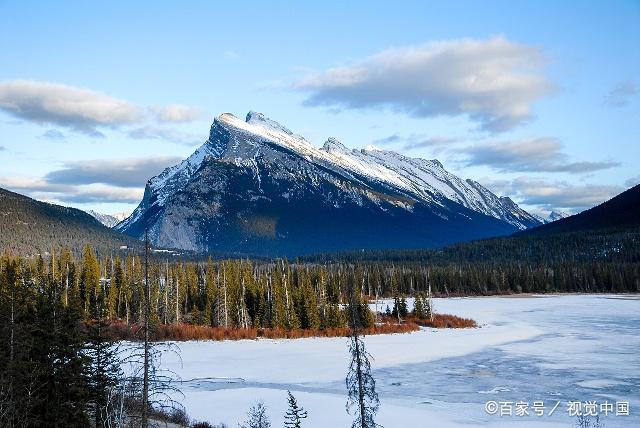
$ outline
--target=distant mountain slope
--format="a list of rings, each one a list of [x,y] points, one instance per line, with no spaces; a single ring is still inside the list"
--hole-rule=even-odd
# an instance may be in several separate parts
[[[548,215],[544,224],[552,222],[568,217],[570,214],[569,214],[563,211],[551,211],[549,215]]]
[[[557,220],[547,224],[518,233],[525,236],[532,235],[554,234],[569,232],[576,232],[603,229],[620,229],[640,226],[640,184],[597,206],[578,214]]]
[[[484,264],[496,267],[503,267],[509,265],[521,266],[527,264],[538,266],[560,263],[584,263],[594,266],[600,262],[632,263],[636,265],[629,265],[627,275],[632,278],[640,278],[640,270],[636,264],[640,263],[640,184],[604,203],[580,214],[569,217],[532,229],[505,237],[498,237],[455,244],[439,249],[430,249],[374,250],[319,254],[302,258],[302,260],[317,262],[341,261],[348,262],[417,262],[427,265],[437,264],[442,266]]]
[[[0,188],[0,253],[7,252],[15,254],[30,255],[48,252],[61,246],[65,246],[77,252],[81,252],[85,244],[90,244],[99,251],[107,251],[118,248],[123,245],[140,247],[140,242],[111,230],[83,211],[72,208],[41,202],[13,192]]]
[[[156,245],[198,251],[242,252],[259,255],[297,255],[320,251],[337,251],[347,249],[432,247],[471,239],[510,234],[516,231],[539,225],[539,221],[506,197],[500,198],[476,182],[461,179],[445,170],[439,161],[414,158],[373,147],[357,150],[350,150],[332,137],[318,149],[303,138],[259,113],[250,112],[244,121],[230,114],[223,114],[214,120],[208,140],[185,160],[149,180],[143,200],[130,217],[117,225],[115,229],[140,239],[148,226],[151,241]]]
[[[112,228],[120,222],[125,219],[130,215],[126,213],[108,214],[101,213],[91,210],[87,210],[86,212],[107,227]]]

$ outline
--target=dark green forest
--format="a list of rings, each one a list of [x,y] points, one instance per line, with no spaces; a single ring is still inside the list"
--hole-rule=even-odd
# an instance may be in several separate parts
[[[478,295],[527,292],[545,293],[554,292],[640,292],[640,228],[630,228],[566,233],[551,235],[516,236],[490,239],[454,245],[440,249],[360,251],[337,254],[322,254],[304,258],[301,262],[334,265],[356,265],[371,272],[391,272],[400,277],[397,281],[400,292],[410,294],[415,290],[424,290],[428,278],[436,295]],[[382,294],[389,293],[388,280],[380,279]]]

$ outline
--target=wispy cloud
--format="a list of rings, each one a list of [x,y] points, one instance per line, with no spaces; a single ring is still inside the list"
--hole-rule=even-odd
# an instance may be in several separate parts
[[[70,203],[115,202],[126,203],[136,203],[140,201],[144,192],[144,186],[149,178],[159,173],[165,168],[178,162],[180,158],[168,156],[159,156],[150,158],[133,158],[110,160],[88,160],[80,162],[68,162],[63,168],[51,172],[42,177],[17,176],[5,177],[0,177],[0,186],[43,200],[52,200]]]
[[[639,184],[640,184],[640,175],[633,177],[625,181],[625,186],[628,188],[633,187]]]
[[[128,137],[135,139],[158,139],[185,145],[194,145],[202,141],[200,137],[194,134],[181,131],[176,129],[160,126],[153,126],[145,126],[133,129],[128,132]]]
[[[460,142],[459,138],[440,136],[433,136],[429,137],[425,135],[417,134],[412,134],[407,136],[403,136],[398,134],[394,134],[389,136],[372,141],[374,145],[381,146],[396,144],[401,145],[403,150],[411,150],[423,148],[442,146],[448,146]]]
[[[174,104],[175,105],[159,106],[154,106],[150,107],[150,110],[159,122],[168,122],[173,123],[190,122],[204,117],[204,112],[200,109],[184,105]]]
[[[615,167],[621,164],[615,161],[601,161],[591,162],[587,161],[573,162],[569,161],[569,156],[562,151],[562,145],[557,139],[548,137],[532,139],[501,142],[491,142],[467,147],[460,150],[466,157],[466,165],[486,165],[503,172],[565,172],[574,174],[591,172]]]
[[[98,127],[117,127],[142,121],[143,115],[139,108],[129,102],[112,97],[99,92],[60,84],[23,80],[0,82],[0,109],[18,118],[42,124],[51,124],[70,128],[93,136],[99,134]]]
[[[63,140],[66,138],[65,134],[55,129],[49,129],[41,135],[39,137],[40,139],[53,140]]]
[[[485,40],[466,39],[431,43],[419,46],[387,50],[350,65],[310,74],[296,83],[293,87],[310,93],[304,104],[310,106],[324,106],[357,109],[377,107],[386,107],[417,117],[423,117],[467,115],[484,129],[495,132],[508,130],[532,118],[532,105],[539,99],[553,91],[554,87],[541,73],[544,63],[543,56],[538,48],[513,42],[500,36]]]
[[[627,105],[630,101],[639,91],[638,85],[632,81],[628,80],[618,83],[604,98],[604,104],[609,107],[616,108],[621,108]]]
[[[102,131],[106,128],[111,129],[127,128],[131,126],[138,126],[138,130],[130,131],[134,138],[145,130],[148,136],[154,128],[153,137],[146,138],[165,139],[169,141],[183,143],[187,134],[175,129],[153,125],[152,121],[160,123],[184,123],[202,118],[204,114],[201,110],[193,107],[177,104],[162,106],[142,107],[131,102],[113,97],[97,91],[56,83],[25,80],[0,81],[0,110],[19,119],[43,125],[52,125],[95,137],[105,137]],[[52,129],[45,132],[41,137],[47,139],[61,139],[64,134],[58,130]]]
[[[58,201],[62,203],[136,203],[141,200],[144,192],[144,188],[127,188],[105,185],[83,185],[79,186],[62,184],[51,183],[42,178],[28,177],[0,177],[0,186],[4,187],[16,192],[26,194],[36,199],[48,201]]]
[[[503,195],[508,195],[520,203],[537,206],[544,210],[559,210],[563,209],[577,212],[597,205],[609,199],[623,191],[622,187],[617,186],[594,184],[575,185],[564,181],[550,181],[538,178],[524,177],[519,177],[511,180],[480,179],[481,182],[493,191]]]
[[[66,163],[62,169],[52,171],[45,175],[44,179],[47,183],[59,185],[72,185],[103,184],[121,187],[144,187],[149,178],[159,173],[165,168],[175,164],[181,160],[179,157],[169,156],[158,156],[154,157],[132,158],[109,160],[87,160]]]
[[[46,193],[40,194],[36,192],[33,196],[39,199],[48,197],[62,202],[71,203],[128,203],[130,204],[139,203],[142,198],[144,193],[144,189],[134,188],[121,188],[109,186],[77,186],[71,192],[57,193]]]

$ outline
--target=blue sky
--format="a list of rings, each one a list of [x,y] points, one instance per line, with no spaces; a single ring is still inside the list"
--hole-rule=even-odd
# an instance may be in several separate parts
[[[141,196],[146,179],[188,155],[206,139],[213,118],[226,111],[242,117],[251,109],[262,112],[319,145],[332,135],[353,149],[375,144],[416,157],[439,158],[449,171],[481,182],[496,193],[509,196],[534,213],[558,208],[575,212],[603,201],[640,181],[640,48],[640,1],[586,2],[462,2],[185,2],[0,2],[0,186],[41,199],[108,213],[132,210]]]

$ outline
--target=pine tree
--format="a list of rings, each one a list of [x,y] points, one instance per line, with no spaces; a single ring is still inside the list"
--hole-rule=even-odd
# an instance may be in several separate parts
[[[349,323],[351,330],[349,345],[349,349],[351,357],[346,382],[348,397],[346,408],[349,413],[355,409],[356,414],[351,428],[374,428],[378,426],[374,419],[379,407],[379,399],[375,387],[375,380],[371,372],[370,355],[367,351],[361,334],[362,322],[359,315],[361,306],[353,286],[350,286],[348,310],[349,316]]]
[[[20,363],[33,377],[29,380],[36,388],[31,391],[24,391],[31,396],[23,398],[31,402],[30,415],[32,422],[29,426],[50,426],[83,427],[89,425],[85,411],[87,400],[87,386],[85,378],[87,359],[83,352],[83,339],[79,330],[80,314],[72,308],[64,308],[60,302],[54,302],[51,296],[44,294],[37,298],[37,310],[29,312],[31,319],[23,319],[30,324],[25,336],[26,341],[21,345],[26,347],[21,351],[26,358]]]
[[[122,376],[118,354],[119,349],[117,344],[109,340],[108,333],[109,322],[106,318],[101,317],[88,323],[87,330],[87,339],[83,354],[88,357],[87,377],[89,393],[89,400],[93,407],[95,427],[111,427],[114,409],[110,404],[110,400],[121,380]]]
[[[263,402],[258,402],[250,408],[247,414],[247,419],[244,423],[240,425],[240,428],[270,428],[271,424],[270,420],[266,412],[266,408]]]
[[[89,314],[95,304],[101,293],[100,280],[100,267],[95,253],[92,247],[87,243],[83,253],[81,274],[80,281],[80,290],[81,296],[84,302],[84,313]]]
[[[427,318],[424,302],[424,298],[422,294],[419,294],[415,296],[415,298],[413,314],[418,319],[422,320]]]
[[[205,300],[206,298],[205,311],[204,318],[206,325],[215,325],[214,306],[216,299],[216,274],[213,262],[210,256],[207,263],[207,266],[205,280],[205,285],[206,293]]]
[[[290,391],[287,391],[288,395],[288,399],[289,407],[285,415],[285,422],[284,424],[286,428],[301,428],[301,421],[307,418],[308,414],[303,407],[299,407],[297,401]]]
[[[387,305],[385,311],[385,315],[388,316],[392,316],[392,312],[389,306],[390,305]]]

